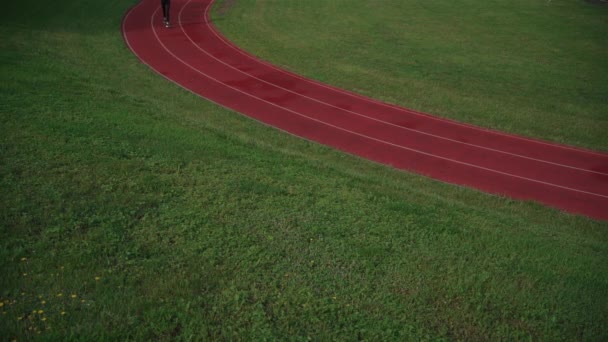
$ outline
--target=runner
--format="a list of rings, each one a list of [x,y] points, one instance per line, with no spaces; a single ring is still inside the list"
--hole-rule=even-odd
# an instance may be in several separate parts
[[[163,13],[164,23],[166,28],[169,28],[170,26],[170,0],[161,0],[161,5]]]

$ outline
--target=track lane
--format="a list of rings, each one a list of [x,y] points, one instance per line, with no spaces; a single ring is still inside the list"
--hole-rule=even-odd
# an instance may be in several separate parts
[[[474,144],[457,144],[434,133],[407,130],[390,120],[404,120],[409,111],[348,94],[285,72],[281,74],[276,69],[237,50],[216,34],[203,15],[210,1],[175,1],[174,12],[179,11],[182,25],[170,30],[163,30],[155,2],[146,0],[124,17],[123,32],[127,44],[146,64],[193,92],[266,123],[294,134],[332,146],[344,151],[400,168],[411,170],[445,181],[475,187],[482,190],[524,199],[533,199],[571,211],[605,219],[608,206],[608,180],[602,170],[608,170],[608,155],[514,137],[515,145],[527,142],[530,146],[524,152],[541,148],[566,156],[550,156],[560,162],[567,161],[576,165],[553,165],[551,161],[530,159],[508,154],[501,150],[495,153],[477,140]],[[483,136],[493,132],[447,121],[433,118],[426,121],[450,126],[452,130],[465,129],[473,132],[468,136]],[[511,137],[498,132],[490,142]],[[414,114],[408,120],[427,118],[427,114]],[[340,96],[349,98],[349,109],[345,104]],[[585,169],[589,164],[594,165],[599,172],[591,168]],[[508,150],[513,144],[498,147]],[[391,118],[382,117],[387,111]],[[543,158],[546,151],[540,151]]]

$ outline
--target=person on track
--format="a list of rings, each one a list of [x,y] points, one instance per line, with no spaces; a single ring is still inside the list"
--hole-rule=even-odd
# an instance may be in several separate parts
[[[161,0],[161,5],[163,13],[164,23],[166,28],[169,28],[170,26],[170,0]]]

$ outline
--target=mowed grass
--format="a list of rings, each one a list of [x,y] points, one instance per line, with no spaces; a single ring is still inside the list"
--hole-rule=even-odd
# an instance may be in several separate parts
[[[237,0],[225,0],[216,10],[215,23],[228,37],[247,50],[265,59],[315,79],[388,102],[453,119],[495,129],[608,152],[608,7],[579,0],[466,0],[462,1],[374,0]]]
[[[605,340],[608,336],[608,223],[566,214],[532,203],[514,201],[400,172],[286,135],[200,99],[151,72],[128,51],[119,32],[121,17],[133,2],[78,0],[48,3],[35,0],[7,2],[8,11],[0,25],[0,315],[1,339],[161,340],[216,339],[373,340],[438,339],[486,340],[490,339]]]

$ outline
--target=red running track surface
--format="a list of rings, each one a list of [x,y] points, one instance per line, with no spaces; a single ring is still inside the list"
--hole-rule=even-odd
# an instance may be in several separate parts
[[[440,180],[518,199],[532,200],[570,212],[586,215],[597,219],[608,220],[608,154],[574,148],[502,133],[459,123],[387,104],[310,80],[273,66],[241,50],[226,39],[212,25],[209,12],[214,0],[172,0],[172,28],[164,29],[159,0],[143,0],[125,15],[122,27],[125,42],[142,62],[168,79],[198,95],[264,123],[303,138],[318,142],[340,150],[400,169],[411,171]]]

